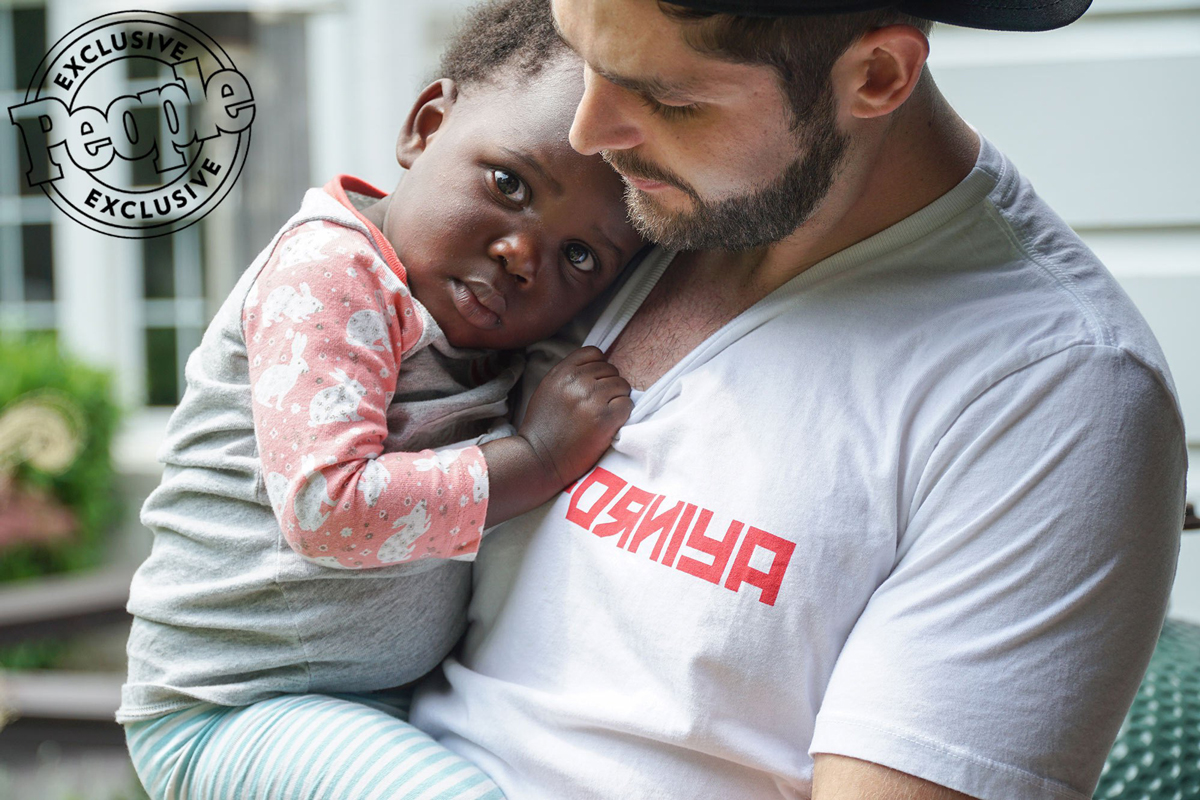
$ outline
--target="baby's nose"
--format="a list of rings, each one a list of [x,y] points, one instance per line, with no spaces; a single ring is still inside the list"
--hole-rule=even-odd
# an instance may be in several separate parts
[[[496,239],[489,245],[488,252],[490,257],[497,261],[504,270],[514,277],[518,283],[524,285],[532,282],[535,278],[538,270],[539,248],[535,236],[528,232],[515,232]]]

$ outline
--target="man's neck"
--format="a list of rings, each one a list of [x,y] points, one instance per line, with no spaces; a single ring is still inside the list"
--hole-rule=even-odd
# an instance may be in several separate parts
[[[928,75],[903,108],[884,124],[888,126],[870,159],[860,159],[856,173],[845,172],[836,179],[846,189],[831,194],[823,208],[790,237],[754,253],[710,253],[698,260],[710,263],[716,271],[732,270],[730,277],[751,292],[747,306],[817,263],[896,224],[950,191],[968,175],[977,160],[980,144],[978,136],[951,108]]]
[[[860,159],[857,174],[841,174],[837,180],[841,193],[832,193],[824,208],[792,236],[766,248],[746,252],[712,251],[680,253],[610,349],[610,360],[636,389],[645,389],[712,333],[780,286],[817,263],[893,225],[935,201],[962,181],[975,165],[980,144],[977,135],[955,114],[929,79],[911,99],[903,114],[893,118],[870,160]]]

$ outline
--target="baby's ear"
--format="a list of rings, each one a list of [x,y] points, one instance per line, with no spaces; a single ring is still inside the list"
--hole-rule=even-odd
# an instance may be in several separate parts
[[[440,79],[428,85],[416,99],[397,140],[396,155],[399,165],[408,170],[418,156],[423,152],[436,132],[441,128],[455,101],[457,92],[455,82],[449,79]]]

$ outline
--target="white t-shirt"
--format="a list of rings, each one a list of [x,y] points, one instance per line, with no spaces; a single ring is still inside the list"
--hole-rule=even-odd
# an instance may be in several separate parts
[[[724,326],[645,391],[617,440],[592,472],[554,500],[488,534],[476,563],[469,631],[458,653],[419,693],[412,720],[489,773],[511,798],[806,798],[810,792],[814,752],[835,753],[877,762],[981,798],[1088,798],[1157,638],[1177,557],[1186,459],[1181,418],[1163,357],[1147,326],[1113,278],[993,146],[984,141],[976,168],[951,192],[897,225],[814,266]],[[670,260],[661,254],[645,261],[596,323],[587,340],[606,348]]]

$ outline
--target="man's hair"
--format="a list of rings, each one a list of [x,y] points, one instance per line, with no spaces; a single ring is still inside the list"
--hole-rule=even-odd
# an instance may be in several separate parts
[[[696,51],[736,63],[769,66],[777,72],[789,100],[795,126],[799,127],[825,97],[830,87],[830,73],[835,62],[853,43],[872,30],[895,24],[912,25],[928,35],[932,27],[931,21],[889,8],[854,13],[766,18],[696,11],[659,0],[659,6],[667,16],[682,23],[684,40]]]
[[[492,0],[472,7],[448,44],[441,59],[439,76],[453,80],[461,86],[494,80],[507,69],[514,69],[520,77],[535,76],[547,62],[568,50],[555,29],[550,7],[550,0]]]

